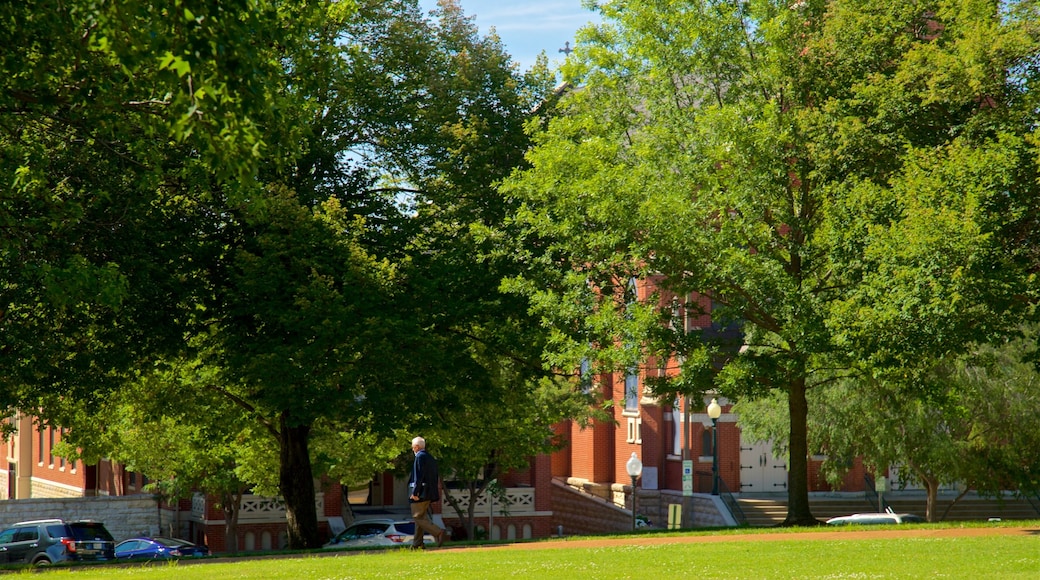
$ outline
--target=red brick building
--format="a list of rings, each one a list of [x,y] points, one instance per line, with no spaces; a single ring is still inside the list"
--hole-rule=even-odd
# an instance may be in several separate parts
[[[634,452],[644,466],[639,483],[640,497],[661,493],[676,498],[688,494],[710,494],[712,490],[713,424],[706,411],[712,398],[667,401],[648,396],[646,376],[669,376],[678,372],[677,361],[652,361],[637,372],[605,374],[597,377],[592,386],[603,398],[614,402],[611,420],[595,422],[589,429],[570,423],[559,425],[557,431],[566,436],[571,445],[552,456],[552,476],[575,488],[600,490],[597,494],[619,506],[631,508],[631,479],[626,470],[626,463]],[[787,494],[787,471],[784,461],[774,458],[769,443],[743,442],[737,416],[730,413],[731,402],[719,397],[722,413],[716,422],[718,442],[718,471],[721,490],[733,493]],[[712,325],[710,300],[704,297],[692,297],[697,306],[686,312],[680,306],[672,306],[687,332],[723,333],[732,331]],[[841,491],[864,491],[864,473],[858,461],[847,477]],[[822,460],[811,460],[810,465],[810,491],[833,491],[818,471]],[[638,511],[663,524],[667,517],[663,503],[657,501]],[[656,289],[651,281],[633,281],[638,300],[647,300]],[[662,295],[661,305],[681,303],[669,295]]]

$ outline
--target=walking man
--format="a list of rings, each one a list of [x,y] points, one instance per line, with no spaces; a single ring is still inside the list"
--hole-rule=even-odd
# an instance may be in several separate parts
[[[425,533],[430,533],[436,540],[436,544],[439,548],[445,540],[446,530],[439,527],[433,522],[429,514],[429,509],[431,502],[440,501],[439,486],[439,477],[436,459],[425,450],[426,443],[423,437],[415,437],[412,441],[412,449],[415,454],[411,476],[409,481],[411,510],[416,526],[412,549],[425,549],[424,538]]]

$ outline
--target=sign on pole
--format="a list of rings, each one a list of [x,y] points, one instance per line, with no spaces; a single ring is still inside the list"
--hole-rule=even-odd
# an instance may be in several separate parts
[[[693,460],[683,460],[682,465],[682,487],[684,496],[693,496]]]

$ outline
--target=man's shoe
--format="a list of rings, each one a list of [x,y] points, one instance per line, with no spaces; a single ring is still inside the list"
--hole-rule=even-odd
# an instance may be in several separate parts
[[[419,545],[411,545],[409,549],[412,550],[423,550],[425,549],[425,545],[421,544]]]
[[[446,530],[441,530],[439,534],[437,535],[436,542],[437,547],[441,547],[443,544],[445,540],[446,536]]]

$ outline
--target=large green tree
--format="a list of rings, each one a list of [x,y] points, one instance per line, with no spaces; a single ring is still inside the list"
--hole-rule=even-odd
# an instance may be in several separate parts
[[[808,502],[807,391],[841,372],[882,376],[926,367],[915,362],[959,351],[969,342],[1011,328],[1010,315],[1029,300],[1029,232],[1037,216],[1036,83],[1038,46],[1035,3],[967,0],[904,3],[824,0],[672,3],[634,0],[598,4],[606,24],[585,31],[567,67],[578,88],[562,102],[528,158],[534,169],[516,174],[505,190],[525,203],[518,217],[531,233],[550,240],[533,258],[562,268],[556,284],[517,284],[535,297],[555,326],[569,331],[559,343],[560,363],[615,345],[622,355],[605,357],[606,370],[648,359],[633,347],[645,335],[650,353],[683,361],[678,377],[656,387],[662,392],[696,392],[713,387],[735,398],[781,392],[788,409],[789,479],[788,525],[815,525]],[[666,303],[661,318],[683,310],[683,298],[693,293],[711,298],[713,319],[719,324],[742,323],[743,346],[717,355],[720,347],[679,333],[649,332],[654,324],[620,289],[635,275],[654,279],[662,290],[679,297],[678,309]]]
[[[502,221],[508,206],[492,185],[520,161],[528,140],[522,127],[546,76],[519,74],[496,38],[481,38],[456,3],[443,3],[436,23],[425,20],[414,1],[386,2],[329,3],[313,52],[299,55],[289,68],[292,90],[304,96],[310,114],[303,134],[306,152],[295,166],[262,171],[263,193],[227,206],[225,226],[214,237],[210,295],[200,316],[205,321],[214,365],[223,369],[227,393],[266,425],[280,443],[280,489],[286,503],[291,547],[315,547],[322,542],[317,533],[310,445],[316,422],[327,422],[333,429],[385,438],[404,426],[429,426],[442,409],[454,408],[484,389],[512,389],[495,375],[502,359],[527,368],[520,378],[543,372],[538,357],[542,340],[537,321],[527,314],[524,299],[498,292],[500,279],[517,268],[508,255],[492,255],[493,244],[477,236],[473,227]]]
[[[26,47],[26,56],[3,56],[1,162],[14,188],[3,193],[3,299],[5,403],[72,421],[78,411],[141,375],[145,364],[196,365],[215,370],[213,383],[197,386],[218,390],[275,438],[279,452],[279,490],[286,501],[291,547],[318,546],[310,444],[316,428],[342,431],[382,438],[403,424],[428,426],[444,410],[484,389],[513,389],[496,372],[506,362],[524,369],[517,381],[546,373],[539,360],[545,335],[520,297],[499,292],[500,280],[528,267],[488,234],[517,204],[500,196],[492,185],[522,161],[529,139],[521,128],[552,80],[543,63],[532,72],[520,74],[496,37],[482,38],[456,2],[442,2],[436,23],[424,19],[415,0],[305,3],[261,2],[148,4],[129,0],[115,3],[68,2],[0,7],[6,44]]]

